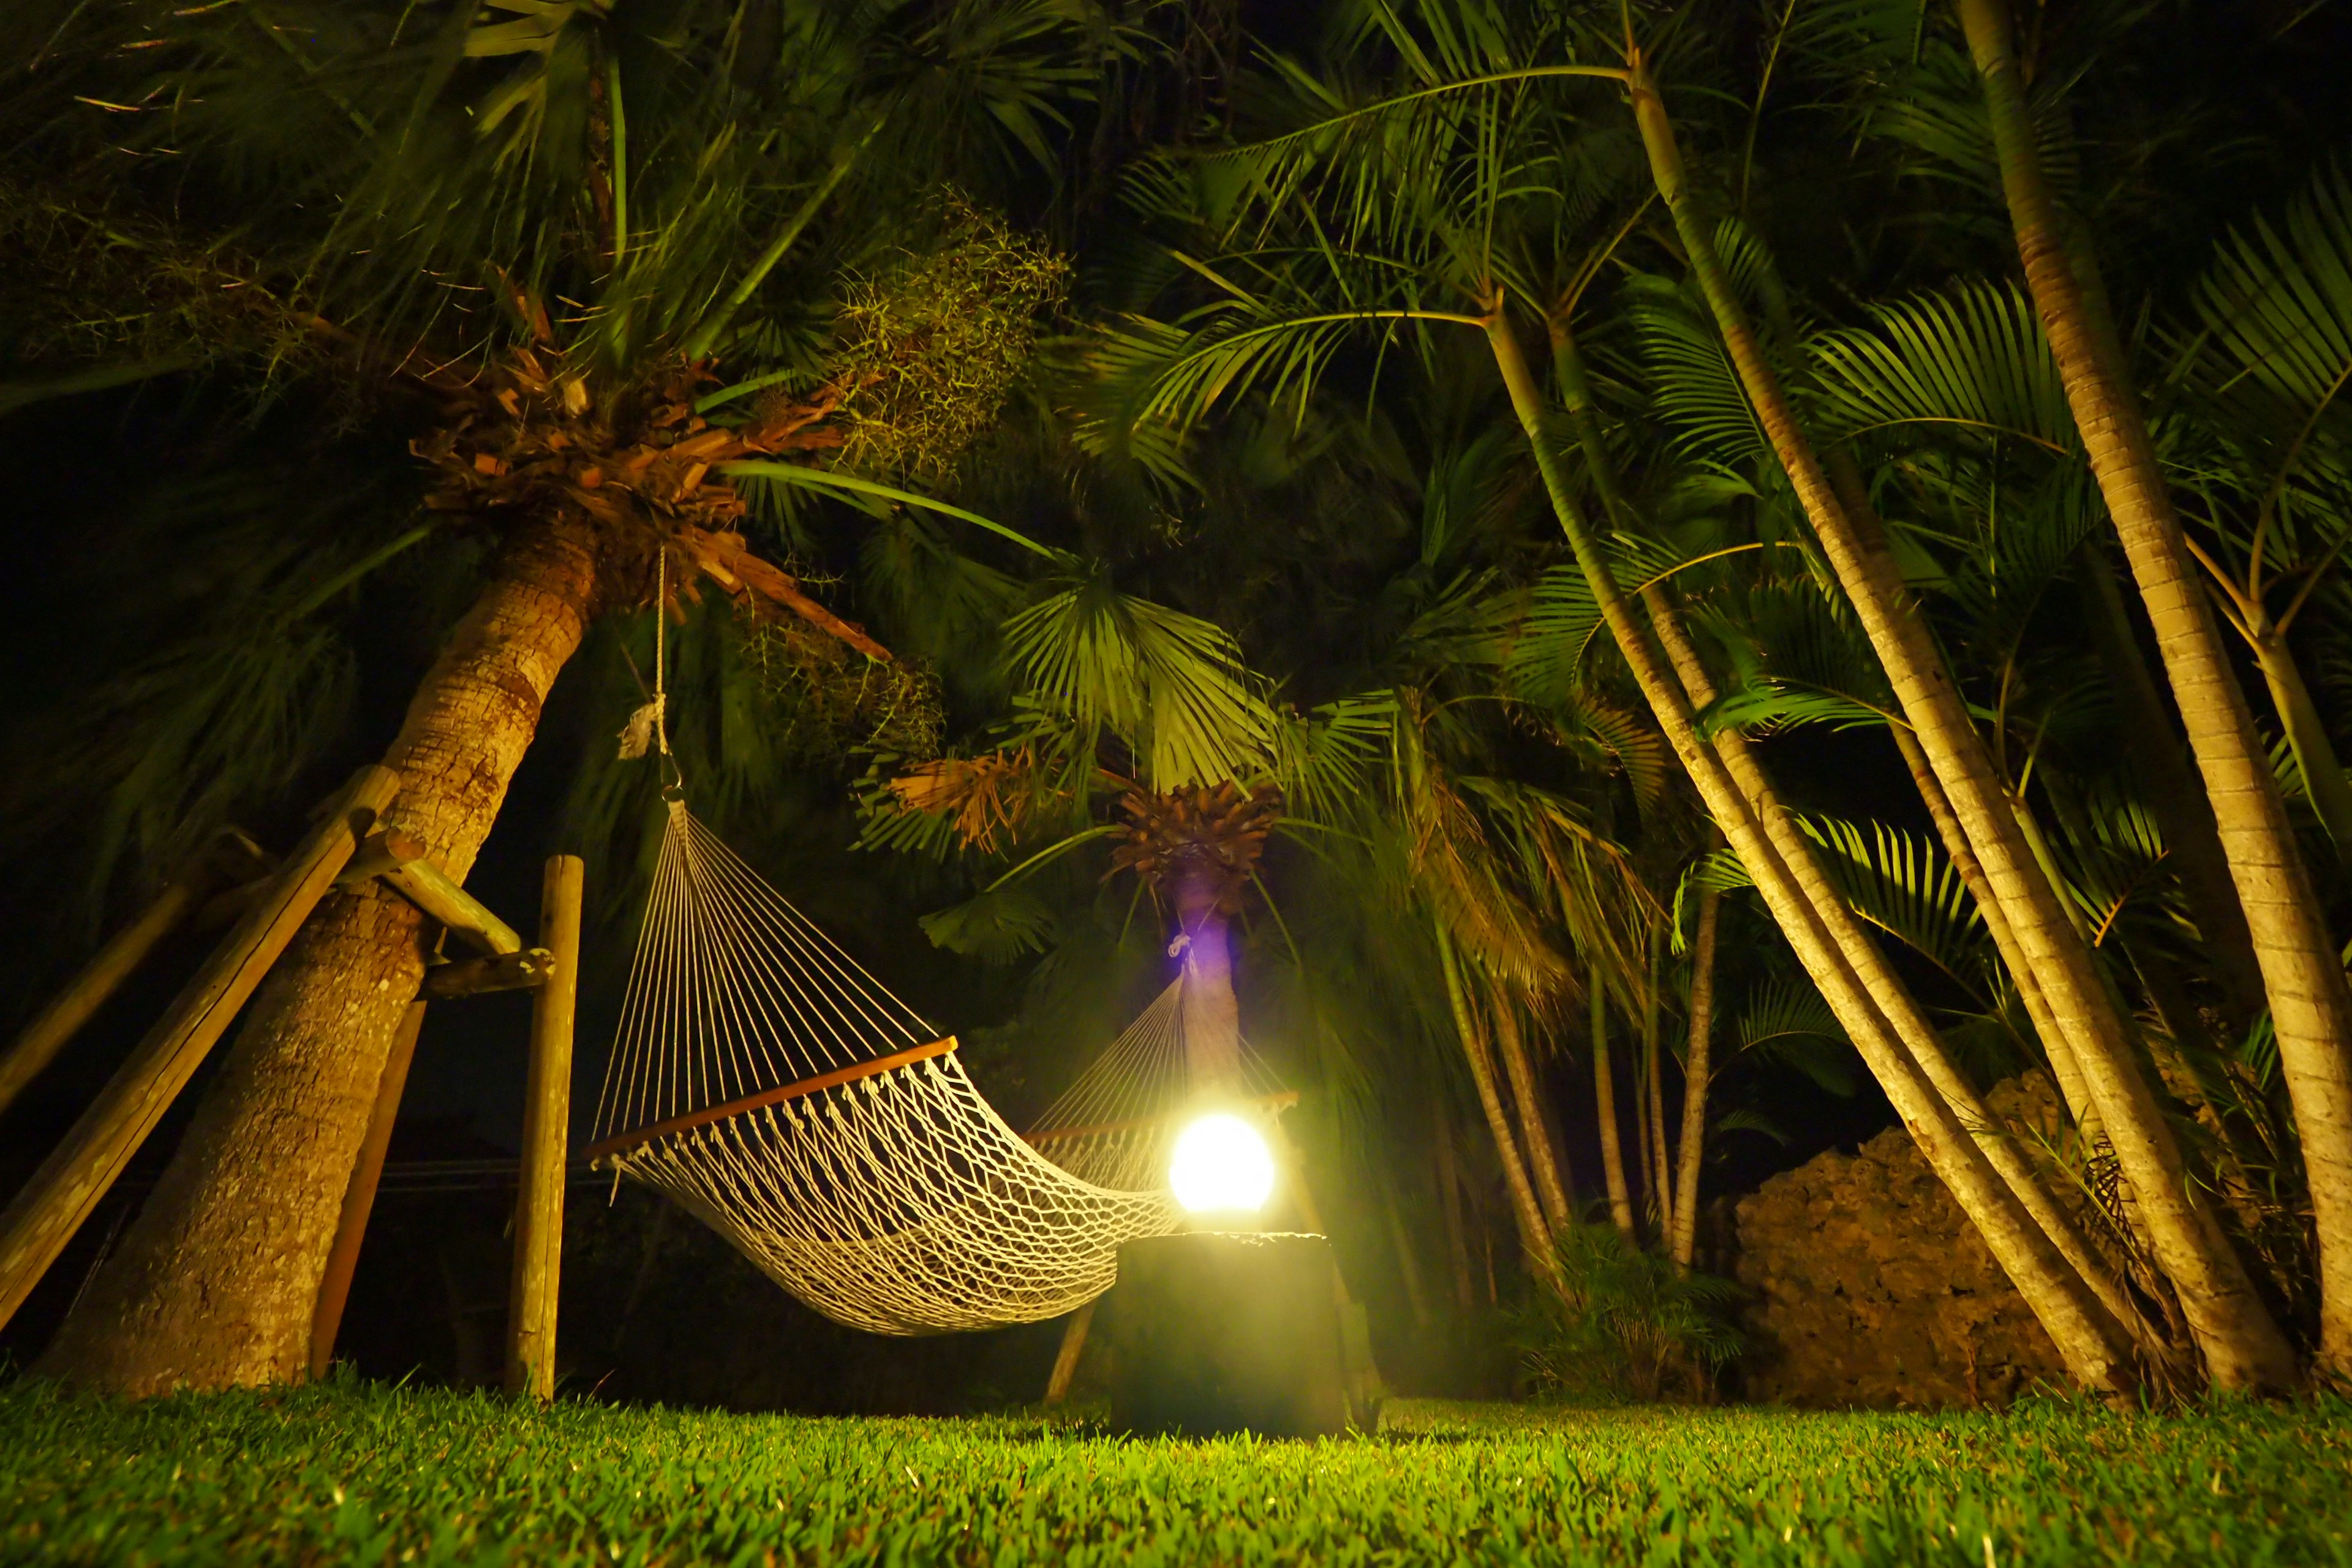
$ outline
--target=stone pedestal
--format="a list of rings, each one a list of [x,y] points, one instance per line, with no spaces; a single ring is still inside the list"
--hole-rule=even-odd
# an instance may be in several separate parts
[[[1303,1437],[1344,1432],[1349,1415],[1333,1255],[1325,1237],[1300,1234],[1196,1233],[1139,1239],[1119,1247],[1118,1283],[1105,1302],[1113,1358],[1111,1417],[1114,1426],[1133,1432],[1206,1435],[1246,1430],[1266,1436]]]

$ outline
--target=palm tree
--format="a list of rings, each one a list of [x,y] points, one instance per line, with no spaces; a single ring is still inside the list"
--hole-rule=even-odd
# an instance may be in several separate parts
[[[630,5],[452,11],[436,26],[399,5],[317,8],[299,16],[137,8],[72,20],[54,88],[110,102],[180,90],[169,135],[208,197],[193,207],[236,211],[217,191],[259,170],[289,222],[245,231],[293,320],[331,339],[337,362],[447,400],[417,449],[439,472],[435,510],[488,530],[499,544],[486,585],[427,674],[385,759],[404,778],[393,817],[461,879],[492,823],[551,685],[598,616],[711,582],[760,615],[781,608],[877,658],[887,653],[747,550],[737,521],[798,490],[921,499],[805,458],[898,433],[922,449],[922,364],[858,363],[853,309],[841,366],[824,357],[825,278],[846,259],[908,234],[907,199],[938,174],[982,174],[1000,131],[1041,153],[1057,105],[1083,93],[1098,58],[1081,19],[1028,5],[786,11],[748,1],[660,11]],[[47,1367],[79,1380],[131,1393],[299,1377],[315,1286],[392,1028],[422,976],[416,913],[394,898],[366,893],[331,896],[272,975],[163,1181],[51,1347]],[[1014,259],[1021,248],[984,224],[961,242],[966,254]],[[1004,279],[983,268],[965,280],[968,305]],[[993,318],[1009,343],[1026,330],[1018,306]],[[707,391],[713,355],[739,372],[734,384]],[[949,171],[917,156],[927,147],[970,154]],[[55,134],[52,167],[75,151]]]
[[[2130,1310],[2028,1170],[1999,1139],[1970,1140],[1950,1101],[1975,1099],[1958,1075],[1943,1069],[1933,1090],[1914,1076],[1913,1055],[1942,1063],[1931,1028],[1815,869],[1811,850],[1770,798],[1732,733],[1717,740],[1743,779],[1737,784],[1696,729],[1695,709],[1715,696],[1660,592],[1649,593],[1652,626],[1675,657],[1673,673],[1615,588],[1612,565],[1588,531],[1551,446],[1550,419],[1522,353],[1507,308],[1527,229],[1498,229],[1505,212],[1490,193],[1515,187],[1505,115],[1523,103],[1532,77],[1614,74],[1602,68],[1522,68],[1492,79],[1464,69],[1383,102],[1325,112],[1306,129],[1250,153],[1249,177],[1231,184],[1274,212],[1291,201],[1320,200],[1337,239],[1208,259],[1200,268],[1225,294],[1210,309],[1215,324],[1171,370],[1161,406],[1192,410],[1261,379],[1283,397],[1318,370],[1347,334],[1369,325],[1411,321],[1475,326],[1484,333],[1601,614],[1713,815],[1757,873],[1778,918],[1906,1115],[2088,1383],[2102,1386],[2122,1373],[2115,1317]],[[1492,164],[1450,163],[1440,148],[1476,148]],[[1423,277],[1463,302],[1449,309],[1421,296]],[[1319,267],[1332,280],[1318,298],[1304,279]],[[2101,1302],[2084,1290],[2084,1273],[2102,1278]],[[1458,193],[1474,205],[1456,217],[1446,205]],[[1900,1045],[1880,998],[1903,1020]],[[2035,1222],[2013,1206],[2021,1196],[2037,1210]],[[1317,87],[1324,104],[1340,100],[1336,89]],[[2006,1162],[2001,1179],[1993,1179],[1987,1158]],[[1232,279],[1241,267],[1253,268],[1247,287]],[[1360,268],[1368,246],[1388,252]],[[1849,965],[1860,963],[1872,981],[1862,985]]]
[[[1958,13],[1984,88],[2001,182],[2025,274],[2091,466],[2156,630],[2158,646],[2208,791],[2266,984],[2283,1066],[2295,1105],[2320,1246],[2323,1300],[2321,1363],[2338,1376],[2352,1367],[2352,995],[2251,712],[2231,666],[2116,332],[2092,308],[2088,247],[2070,246],[2042,170],[2007,7],[2000,0],[1960,0]],[[2260,638],[2269,632],[2265,616],[2246,629]]]

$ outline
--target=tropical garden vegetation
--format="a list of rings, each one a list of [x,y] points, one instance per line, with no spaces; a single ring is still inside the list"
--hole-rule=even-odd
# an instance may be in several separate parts
[[[1726,1146],[1776,1135],[1767,1086],[1882,1094],[2088,1392],[2284,1394],[2352,1375],[2352,997],[2344,971],[2352,452],[2352,127],[2310,72],[2341,34],[2322,7],[1822,0],[1755,5],[1350,0],[1300,9],[1176,0],[530,0],[39,4],[10,76],[0,200],[10,422],[56,445],[152,442],[168,473],[110,482],[101,548],[42,546],[78,607],[11,740],[10,853],[80,900],[46,935],[57,962],[226,822],[289,809],[362,755],[400,769],[402,823],[463,877],[530,752],[561,754],[553,837],[587,847],[616,926],[642,885],[665,784],[776,858],[824,865],[823,917],[887,950],[919,921],[942,991],[984,1014],[1008,1097],[1065,1073],[1183,957],[1313,1086],[1308,1137],[1423,1317],[1476,1298],[1475,1208],[1493,1192],[1540,1323],[1530,1374],[1566,1387],[1597,1357],[1644,1393],[1699,1391],[1731,1345],[1698,1265]],[[331,899],[272,976],[151,1197],[76,1301],[40,1366],[125,1393],[298,1380],[324,1258],[395,1026],[424,972],[413,910]],[[1993,1081],[2032,1068],[2057,1083],[2064,1135],[2029,1138],[1985,1109]],[[611,735],[660,691],[670,759],[617,758]]]

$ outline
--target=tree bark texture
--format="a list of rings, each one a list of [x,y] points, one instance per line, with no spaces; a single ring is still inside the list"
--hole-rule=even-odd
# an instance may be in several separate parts
[[[1688,1031],[1685,1059],[1685,1093],[1679,1146],[1679,1173],[1675,1188],[1669,1252],[1676,1267],[1690,1268],[1695,1256],[1698,1191],[1705,1143],[1706,1112],[1711,1072],[1710,1037],[1714,1021],[1716,963],[1721,894],[1709,889],[1701,890],[1693,947]]]
[[[38,1370],[78,1383],[131,1395],[295,1381],[307,1374],[314,1302],[394,1033],[423,977],[422,915],[399,897],[374,886],[362,893],[329,895],[262,988],[213,1086],[151,1198],[60,1331]],[[461,882],[495,819],[557,674],[578,646],[593,612],[597,555],[584,525],[536,519],[511,537],[486,590],[452,634],[417,692],[385,760],[404,783],[385,822],[424,842],[430,856]]]
[[[1477,1094],[1502,1169],[1515,1225],[1530,1273],[1556,1293],[1560,1289],[1558,1256],[1502,1100],[1482,1020],[1475,1015],[1456,953],[1441,928],[1437,936],[1457,1031]]]
[[[2318,1239],[2323,1299],[2321,1362],[2337,1375],[2352,1373],[2352,997],[2284,805],[2165,483],[2136,393],[2118,374],[2122,356],[2101,343],[2070,261],[2039,159],[2004,0],[1958,0],[1960,18],[1981,78],[2006,198],[2026,278],[2097,482],[2137,579],[2208,796],[2263,976],[2285,1079],[2296,1115]],[[2276,1348],[2246,1346],[2251,1365],[2213,1367],[2226,1386],[2284,1387],[2294,1377],[2292,1359],[2273,1328]],[[2190,1282],[2173,1276],[2193,1323],[2205,1303],[2191,1300]],[[2161,1242],[2156,1197],[2139,1193]],[[2123,1154],[2122,1130],[2110,1127]]]
[[[2074,1376],[2086,1387],[2118,1392],[2131,1384],[2124,1332],[1996,1173],[1945,1101],[1927,1082],[1820,921],[1717,757],[1698,739],[1693,707],[1637,621],[1591,533],[1561,472],[1538,393],[1507,319],[1498,313],[1486,327],[1489,342],[1559,519],[1612,634],[1707,809],[1755,879],[1758,891],[1923,1151],[2051,1335]]]
[[[2232,1389],[2283,1388],[2294,1378],[2293,1353],[2188,1177],[2185,1161],[2131,1049],[2129,1035],[2085,942],[2069,919],[2062,893],[2035,857],[2000,777],[1858,484],[1841,496],[1814,454],[1688,197],[1670,121],[1647,72],[1636,68],[1632,94],[1655,178],[1754,409],[1973,847],[2057,1026],[2064,1032],[2127,1180],[2138,1195],[2159,1264],[2174,1283],[2217,1384]]]
[[[1591,1002],[1591,1049],[1592,1057],[1597,1123],[1612,1221],[1619,1231],[1630,1240],[1636,1235],[1635,1218],[1624,1161],[1612,1059],[1607,1032],[1607,1012],[1602,987],[1596,973],[1590,984]]]
[[[1573,1211],[1562,1180],[1543,1112],[1538,1084],[1527,1050],[1517,1010],[1506,999],[1498,999],[1494,1013],[1496,1047],[1511,1085],[1521,1138],[1549,1232],[1556,1237],[1572,1222]]]

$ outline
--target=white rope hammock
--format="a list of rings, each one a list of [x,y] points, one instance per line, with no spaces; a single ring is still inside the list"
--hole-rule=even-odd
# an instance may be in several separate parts
[[[837,1322],[891,1335],[970,1330],[1060,1316],[1091,1300],[1114,1283],[1119,1243],[1174,1229],[1180,1215],[1165,1184],[1171,1118],[1188,1100],[1177,982],[1067,1091],[1024,1142],[976,1091],[946,1038],[886,989],[674,801],[595,1122],[591,1158],[670,1196],[719,1232],[786,1289]],[[1251,1093],[1284,1102],[1263,1063],[1244,1050]]]

